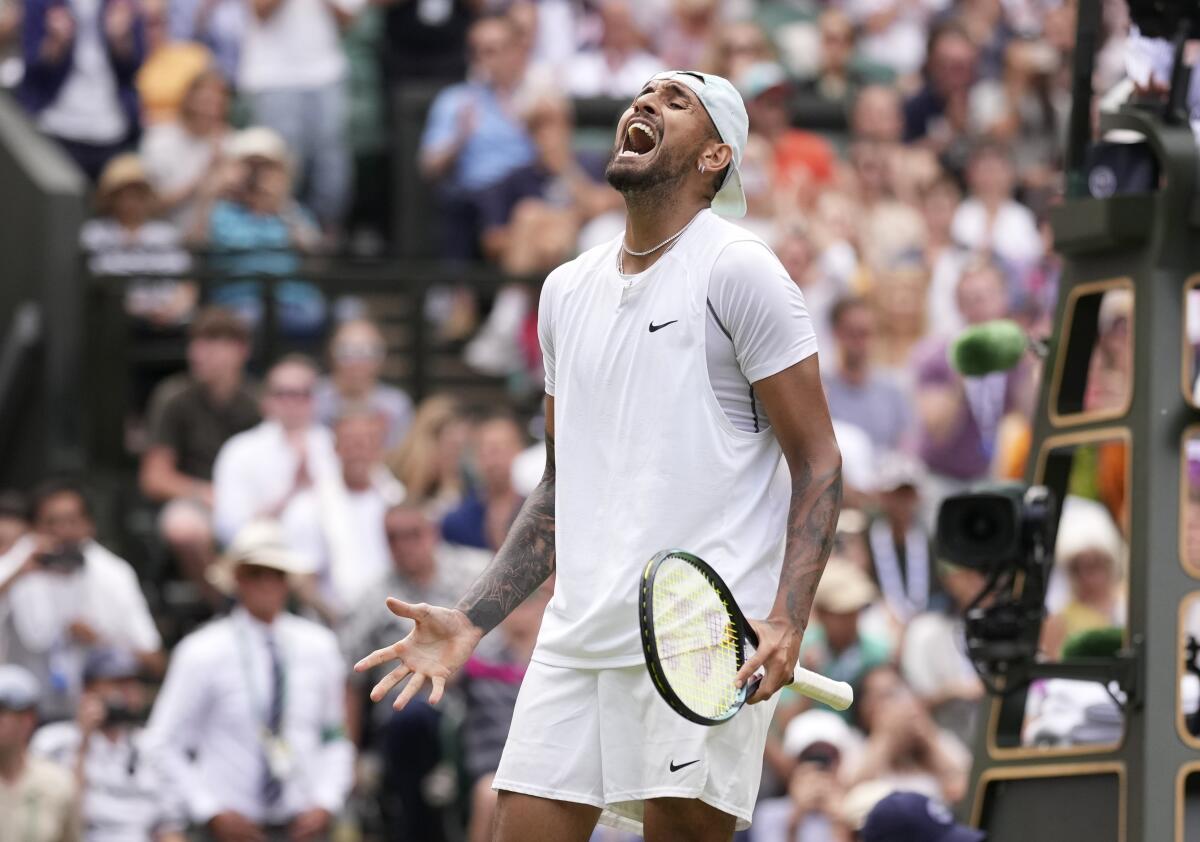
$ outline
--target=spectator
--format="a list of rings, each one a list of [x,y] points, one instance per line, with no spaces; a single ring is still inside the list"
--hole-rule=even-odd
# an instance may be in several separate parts
[[[862,746],[862,737],[838,715],[826,710],[808,710],[788,721],[782,743],[782,750],[789,764],[786,794],[780,797],[761,799],[754,812],[755,837],[776,842],[841,842],[841,804],[845,789],[839,774],[842,768],[853,763]]]
[[[1103,294],[1098,314],[1097,335],[1091,356],[1084,398],[1084,411],[1120,410],[1129,399],[1132,387],[1132,340],[1131,335],[1134,301],[1133,291],[1126,289],[1111,289]]]
[[[191,319],[198,296],[195,283],[177,277],[191,268],[191,259],[183,247],[180,231],[169,222],[154,218],[156,197],[141,161],[135,154],[125,153],[112,158],[104,167],[95,194],[98,217],[85,222],[80,232],[81,247],[89,254],[88,269],[95,275],[137,276],[125,285],[125,312],[155,329],[177,328]]]
[[[340,464],[340,473],[299,491],[279,516],[290,546],[301,556],[316,563],[315,591],[303,595],[331,625],[335,623],[344,611],[356,605],[375,580],[382,578],[390,565],[384,524],[386,511],[403,500],[404,490],[382,462],[386,424],[384,417],[367,406],[349,406],[334,424],[334,449]]]
[[[352,176],[346,136],[346,59],[341,48],[340,33],[363,7],[363,0],[253,0],[239,64],[238,88],[248,96],[255,123],[271,128],[283,137],[292,155],[298,183],[305,186],[304,198],[327,234],[336,234],[346,211]]]
[[[525,58],[518,44],[518,34],[511,20],[502,16],[486,16],[472,24],[468,37],[471,60],[470,80],[441,90],[433,104],[421,139],[420,168],[425,177],[437,185],[443,210],[444,257],[468,260],[478,253],[479,211],[476,197],[483,189],[495,185],[515,169],[533,163],[537,151],[518,114],[518,95],[525,73]]]
[[[812,227],[801,215],[782,217],[776,224],[776,239],[772,244],[773,249],[789,276],[802,292],[817,339],[817,348],[827,360],[836,352],[830,317],[833,306],[845,293],[845,289],[832,274],[825,271],[820,262],[819,250]]]
[[[90,842],[118,839],[183,842],[184,838],[159,793],[158,781],[145,762],[144,725],[149,706],[148,691],[141,678],[139,665],[132,653],[117,649],[94,649],[84,668],[84,691],[74,720],[49,724],[36,731],[30,747],[32,753],[73,771],[82,800],[83,839]]]
[[[46,721],[71,717],[78,699],[86,654],[93,646],[116,646],[132,650],[147,671],[162,672],[162,643],[132,567],[96,542],[91,506],[80,487],[66,480],[48,480],[32,492],[29,511],[34,531],[19,540],[9,552],[11,562],[22,558],[20,579],[13,582],[7,596],[8,610],[0,628],[0,657],[31,670],[43,688],[41,716]]]
[[[929,21],[950,4],[942,0],[920,0],[916,2],[903,2],[899,0],[850,0],[845,5],[847,13],[861,31],[857,47],[864,59],[889,70],[904,83],[917,73],[926,57],[926,37]]]
[[[924,468],[916,458],[906,453],[893,451],[884,455],[879,461],[875,490],[878,494],[879,514],[870,524],[867,531],[867,542],[870,552],[872,571],[888,612],[902,630],[914,616],[927,608],[937,592],[937,584],[934,580],[930,538],[922,522],[919,490],[923,485]]]
[[[860,842],[983,842],[988,838],[986,833],[956,823],[950,810],[938,800],[922,794],[913,792],[897,792],[883,798],[870,812],[863,827],[859,832]]]
[[[1055,546],[1055,566],[1066,575],[1069,596],[1063,606],[1054,608],[1042,627],[1041,649],[1051,660],[1059,657],[1065,643],[1073,636],[1081,632],[1125,626],[1127,608],[1124,590],[1121,586],[1126,559],[1126,546],[1119,530],[1104,507],[1092,501],[1069,496],[1063,506]],[[1054,602],[1053,591],[1047,601]]]
[[[37,724],[40,689],[37,680],[27,669],[11,664],[0,664],[0,815],[6,818],[0,825],[0,839],[4,842],[78,842],[80,838],[77,791],[70,773],[61,767],[29,753],[28,744]]]
[[[147,55],[135,78],[140,101],[143,124],[147,126],[176,119],[184,97],[195,78],[210,68],[213,62],[213,55],[204,45],[188,40],[177,40],[170,35],[168,23],[168,0],[141,0],[146,38]]]
[[[962,145],[967,127],[969,94],[974,78],[977,55],[975,46],[961,26],[950,20],[935,26],[930,33],[922,88],[904,104],[904,142],[920,141],[941,155],[948,155],[947,165],[956,170],[962,167]]]
[[[456,399],[444,394],[428,397],[419,405],[408,433],[400,444],[388,457],[388,465],[406,489],[406,501],[422,507],[437,519],[460,503],[465,493],[462,461],[470,430],[461,408]]]
[[[887,642],[871,634],[860,633],[860,619],[864,611],[874,603],[878,595],[868,576],[850,561],[836,557],[827,564],[814,601],[814,614],[818,627],[809,627],[801,646],[800,663],[808,668],[834,679],[856,686],[869,670],[890,660],[890,648]],[[849,720],[851,713],[842,713],[843,718]]]
[[[292,198],[292,174],[290,157],[281,137],[270,129],[258,127],[240,131],[232,140],[229,151],[233,162],[226,174],[214,180],[213,190],[204,190],[193,221],[192,240],[208,243],[217,254],[211,263],[235,278],[265,274],[280,277],[275,283],[275,304],[280,328],[290,336],[312,336],[325,321],[325,300],[313,284],[289,277],[299,269],[298,254],[314,250],[321,237],[310,214]],[[262,320],[262,282],[257,280],[237,280],[219,285],[213,292],[213,301],[234,310],[252,325]],[[232,188],[224,197],[219,192],[228,186]]]
[[[952,732],[966,745],[973,740],[984,689],[966,653],[966,641],[963,620],[965,613],[985,587],[985,578],[979,571],[940,563],[937,568],[941,589],[949,596],[949,602],[940,609],[927,610],[913,618],[907,626],[899,658],[903,677],[929,711],[938,726]]]
[[[364,405],[380,415],[385,421],[385,447],[394,448],[407,433],[413,421],[413,407],[411,399],[401,389],[379,382],[387,354],[387,347],[380,328],[367,319],[356,319],[340,323],[334,332],[329,345],[331,373],[318,381],[314,395],[316,417],[322,423],[331,427],[350,405]]]
[[[672,15],[663,26],[652,30],[658,33],[658,51],[670,68],[695,67],[731,80],[737,79],[754,63],[775,61],[777,57],[770,39],[758,24],[749,20],[719,21],[719,3],[714,0],[672,0]]]
[[[175,119],[150,125],[143,136],[140,152],[149,179],[159,198],[159,205],[182,232],[194,228],[193,214],[205,184],[218,178],[220,165],[232,136],[228,116],[230,95],[227,83],[218,69],[210,68],[195,76],[184,93]]]
[[[1019,366],[1011,371],[965,379],[952,370],[947,357],[947,340],[934,338],[915,351],[916,403],[919,428],[919,454],[929,470],[925,499],[938,500],[987,475],[994,452],[996,433],[1001,417],[1009,411],[1031,412],[1030,378],[1026,367]],[[1008,314],[1008,288],[1002,272],[993,261],[977,259],[965,267],[957,284],[957,300],[960,313],[966,325],[976,325]]]
[[[834,102],[850,102],[855,98],[856,90],[867,81],[853,61],[855,50],[855,31],[853,22],[842,9],[830,7],[821,12],[817,22],[820,40],[819,63],[814,76],[803,83],[801,87],[806,92],[814,94],[823,100]]]
[[[854,138],[892,144],[898,143],[902,140],[905,126],[904,119],[904,107],[897,89],[886,85],[874,84],[862,88],[854,99],[851,115],[851,132]]]
[[[605,0],[600,4],[599,11],[602,32],[598,46],[577,51],[565,70],[569,94],[574,97],[608,97],[628,99],[636,95],[650,77],[668,68],[661,59],[643,49],[645,39],[637,29],[628,0]]]
[[[961,331],[964,325],[956,303],[955,288],[966,259],[966,252],[954,240],[952,232],[953,220],[962,197],[961,190],[953,177],[944,171],[921,190],[920,205],[925,224],[925,261],[930,269],[930,280],[926,305],[929,325],[935,335],[953,338]]]
[[[843,297],[834,304],[829,316],[835,342],[833,352],[834,364],[823,371],[823,381],[832,417],[854,424],[867,432],[876,448],[882,450],[896,450],[910,445],[913,433],[914,417],[910,400],[901,389],[875,370],[872,360],[876,323],[875,312],[864,298]]]
[[[210,50],[223,77],[230,81],[238,79],[238,70],[240,55],[250,12],[247,4],[241,0],[170,0],[167,11],[170,37],[176,40],[202,44]]]
[[[495,550],[499,548],[523,500],[512,487],[512,464],[524,448],[523,435],[515,419],[508,415],[497,414],[478,423],[473,438],[473,453],[480,486],[469,488],[459,506],[446,514],[442,521],[442,533],[447,541],[464,546]]]
[[[15,490],[0,491],[0,557],[5,556],[17,541],[28,532],[30,525],[28,518],[28,505],[23,495]]]
[[[517,607],[498,627],[500,640],[494,652],[487,653],[477,650],[463,666],[463,688],[466,704],[463,736],[466,770],[471,782],[471,815],[467,836],[468,842],[490,842],[497,796],[492,783],[510,727],[519,689],[533,652],[542,617],[553,588],[544,585]]]
[[[968,196],[958,207],[952,223],[951,233],[955,241],[970,250],[994,253],[1018,269],[1027,268],[1041,257],[1043,244],[1034,215],[1028,208],[1014,200],[1015,174],[1008,150],[997,143],[981,141],[972,148],[967,171]]]
[[[150,444],[142,456],[139,477],[140,490],[149,500],[164,504],[159,517],[159,530],[186,577],[214,608],[222,604],[221,598],[204,577],[214,553],[213,513],[214,497],[212,479],[218,453],[228,439],[255,426],[260,420],[258,401],[243,372],[250,350],[250,332],[234,314],[214,307],[200,311],[190,328],[187,352],[189,372],[161,383],[151,398],[149,413]]]
[[[142,15],[134,0],[26,0],[22,38],[25,69],[18,96],[41,130],[57,141],[93,182],[109,160],[135,143],[139,132],[139,106],[133,79],[145,56],[145,36]]]
[[[288,576],[308,574],[312,568],[289,552],[277,524],[256,520],[240,531],[214,574],[215,580],[235,591],[240,605],[231,613],[184,638],[176,648],[166,679],[155,703],[144,742],[147,761],[159,777],[166,799],[180,807],[187,822],[218,840],[327,838],[333,818],[343,807],[352,782],[354,749],[344,735],[344,686],[346,670],[331,631],[287,612]]]
[[[381,4],[385,10],[384,24],[386,48],[384,66],[390,78],[397,80],[417,79],[426,80],[462,79],[468,73],[464,53],[469,29],[480,5],[474,0],[452,0],[432,7],[418,3],[389,0]]]
[[[971,757],[965,746],[951,733],[938,728],[892,664],[881,664],[867,671],[860,681],[855,707],[857,717],[867,734],[867,741],[855,765],[846,771],[846,780],[851,785],[873,780],[885,782],[897,789],[910,790],[954,804],[963,798],[967,789],[967,776]]]
[[[424,799],[424,781],[443,758],[439,732],[440,712],[422,699],[413,699],[402,711],[392,712],[391,703],[401,691],[398,687],[386,698],[370,707],[371,721],[362,722],[369,689],[387,672],[379,668],[367,673],[351,673],[348,691],[351,737],[360,743],[370,734],[369,742],[379,748],[384,762],[383,807],[392,840],[441,838],[438,813]],[[412,629],[411,621],[390,613],[380,601],[383,594],[408,603],[455,604],[466,583],[455,561],[453,549],[440,542],[436,525],[418,508],[408,503],[388,511],[385,524],[392,565],[390,572],[371,587],[355,610],[348,613],[339,635],[343,652],[351,662],[376,649],[389,645]]]
[[[1054,89],[1053,78],[1061,61],[1060,56],[1044,41],[1012,40],[1005,50],[1003,79],[979,81],[971,91],[969,102],[971,132],[977,136],[987,136],[1007,145],[1011,150],[1018,181],[1026,189],[1046,188],[1051,185],[1055,172],[1061,170],[1069,95]]]
[[[20,56],[22,22],[24,11],[22,0],[0,0],[0,89],[8,89],[18,81],[23,71],[23,65]]]
[[[227,543],[248,523],[256,519],[278,517],[297,494],[306,488],[336,479],[339,469],[330,431],[314,419],[313,394],[318,373],[316,365],[306,357],[291,354],[275,363],[268,372],[262,402],[263,422],[232,437],[220,449],[213,467],[214,526],[218,542]]]

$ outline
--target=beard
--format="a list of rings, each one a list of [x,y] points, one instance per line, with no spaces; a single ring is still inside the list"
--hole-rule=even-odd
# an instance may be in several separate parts
[[[619,157],[622,144],[618,144],[610,155],[605,171],[605,180],[615,189],[622,194],[635,193],[643,193],[680,183],[684,180],[695,156],[692,149],[687,152],[663,148],[658,151],[656,160],[648,167],[641,168],[620,166]]]

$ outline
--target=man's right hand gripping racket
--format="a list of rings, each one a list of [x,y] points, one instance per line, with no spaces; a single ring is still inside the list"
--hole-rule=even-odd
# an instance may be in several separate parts
[[[715,725],[732,718],[757,688],[758,678],[741,688],[734,686],[735,677],[747,659],[747,647],[757,647],[758,638],[737,605],[730,590],[711,566],[690,553],[675,549],[658,552],[645,566],[640,589],[640,626],[646,662],[655,687],[667,704],[688,720],[704,725]],[[792,688],[839,711],[848,708],[854,698],[851,686],[797,667]]]

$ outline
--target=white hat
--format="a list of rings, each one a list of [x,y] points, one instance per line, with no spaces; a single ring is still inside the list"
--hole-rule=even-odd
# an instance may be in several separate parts
[[[267,519],[258,519],[247,524],[239,530],[223,556],[209,568],[207,577],[213,585],[225,592],[232,592],[234,585],[234,575],[237,568],[243,565],[250,565],[278,570],[290,575],[302,575],[314,573],[315,569],[309,560],[298,555],[291,550],[278,523]]]
[[[1055,544],[1055,564],[1065,567],[1074,557],[1089,550],[1102,552],[1111,562],[1114,574],[1119,578],[1123,574],[1126,558],[1126,547],[1124,539],[1107,508],[1101,503],[1070,494],[1064,501]]]
[[[711,205],[713,211],[727,217],[740,218],[746,214],[746,202],[739,169],[748,134],[748,116],[741,96],[731,82],[723,77],[696,71],[673,70],[657,74],[652,80],[673,80],[685,85],[695,93],[712,120],[723,143],[731,146],[733,157],[722,185]]]
[[[836,749],[844,760],[849,756],[855,755],[862,746],[862,738],[842,717],[828,710],[812,709],[793,717],[785,729],[782,742],[784,752],[791,757],[798,757],[805,751],[816,744],[825,743]]]
[[[291,157],[286,142],[282,136],[272,129],[260,126],[254,126],[239,131],[230,140],[227,147],[228,154],[234,159],[261,158],[274,161],[286,167],[290,167]]]
[[[0,664],[0,709],[18,711],[31,710],[38,704],[41,694],[40,686],[36,677],[26,668],[13,664]]]
[[[814,604],[817,608],[833,613],[851,613],[865,609],[875,601],[879,595],[874,583],[856,564],[846,559],[835,556],[829,559],[820,580],[814,600]]]

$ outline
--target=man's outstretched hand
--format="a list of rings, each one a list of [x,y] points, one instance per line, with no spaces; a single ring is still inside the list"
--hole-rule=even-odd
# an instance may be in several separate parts
[[[394,615],[414,621],[414,627],[408,635],[393,645],[375,651],[358,662],[354,668],[356,672],[364,672],[376,666],[396,660],[401,662],[373,688],[370,694],[372,701],[379,702],[404,678],[413,676],[392,705],[398,711],[412,700],[427,680],[431,685],[429,702],[436,705],[441,698],[447,681],[469,658],[483,634],[462,611],[424,604],[409,604],[394,598],[388,598],[385,604]]]

